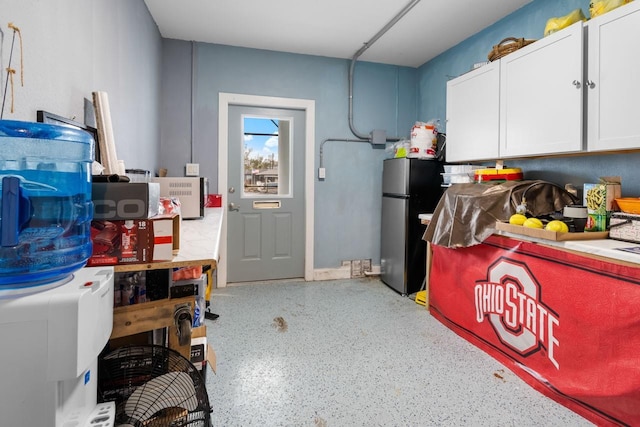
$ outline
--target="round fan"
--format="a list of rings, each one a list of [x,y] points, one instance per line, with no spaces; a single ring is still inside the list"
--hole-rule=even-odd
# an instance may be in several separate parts
[[[98,395],[101,402],[112,401],[116,402],[116,414],[115,423],[116,427],[211,427],[209,400],[203,378],[192,363],[177,352],[166,347],[151,345],[121,347],[103,356],[99,362],[99,378]]]

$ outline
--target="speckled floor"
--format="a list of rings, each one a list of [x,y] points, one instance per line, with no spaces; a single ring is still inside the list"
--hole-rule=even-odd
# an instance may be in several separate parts
[[[216,350],[218,375],[207,374],[207,384],[214,426],[300,426],[323,427],[346,426],[590,426],[585,419],[537,392],[492,358],[456,335],[433,318],[424,307],[394,292],[377,279],[367,278],[340,281],[255,283],[216,289],[211,296],[212,311],[220,316],[216,321],[207,320],[208,338]]]

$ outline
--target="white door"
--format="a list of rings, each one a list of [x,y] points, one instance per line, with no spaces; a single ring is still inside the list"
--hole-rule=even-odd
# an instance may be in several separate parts
[[[500,62],[496,61],[447,82],[446,103],[446,132],[447,136],[446,153],[446,161],[455,162],[494,159],[498,158],[499,138],[499,126]]]
[[[296,110],[230,105],[228,117],[228,129],[227,252],[227,282],[240,282],[305,277],[305,271],[305,111]]]
[[[500,96],[500,157],[512,157],[581,151],[583,147],[582,137],[583,109],[583,23],[579,22],[571,26],[501,58],[500,77],[501,81]]]
[[[586,93],[588,100],[588,130],[588,151],[595,151],[640,148],[640,121],[637,117],[637,101],[640,96],[640,54],[640,3],[634,2],[591,20],[588,24],[588,67],[586,75]]]

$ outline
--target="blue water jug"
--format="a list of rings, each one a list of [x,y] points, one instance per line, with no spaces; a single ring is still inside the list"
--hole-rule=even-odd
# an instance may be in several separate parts
[[[91,201],[91,166],[94,156],[94,141],[92,135],[82,130],[70,127],[38,123],[4,120],[0,120],[0,297],[12,296],[44,290],[64,282],[71,277],[72,273],[85,265],[91,253],[90,225],[93,213],[93,205]]]

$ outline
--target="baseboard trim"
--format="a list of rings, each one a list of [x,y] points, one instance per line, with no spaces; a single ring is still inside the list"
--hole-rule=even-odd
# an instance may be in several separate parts
[[[337,280],[344,279],[351,279],[351,268],[348,266],[343,266],[339,268],[314,269],[314,275],[313,280],[316,281]],[[380,274],[380,266],[373,265],[371,273],[365,273],[365,277],[376,276]]]
[[[313,280],[316,281],[334,280],[343,279],[349,279],[351,275],[351,271],[350,267],[342,267],[340,268],[314,269],[314,276]]]
[[[313,272],[313,281],[323,281],[347,279],[351,279],[351,268],[348,266],[343,266],[338,268],[314,269]],[[371,272],[365,272],[365,277],[374,277],[380,275],[380,265],[373,265]],[[230,283],[223,286],[216,284],[215,288],[219,289],[228,286],[226,285],[233,286],[247,284],[245,283]],[[259,281],[262,282],[277,282],[278,280],[272,281]],[[281,279],[286,281],[292,279]]]

